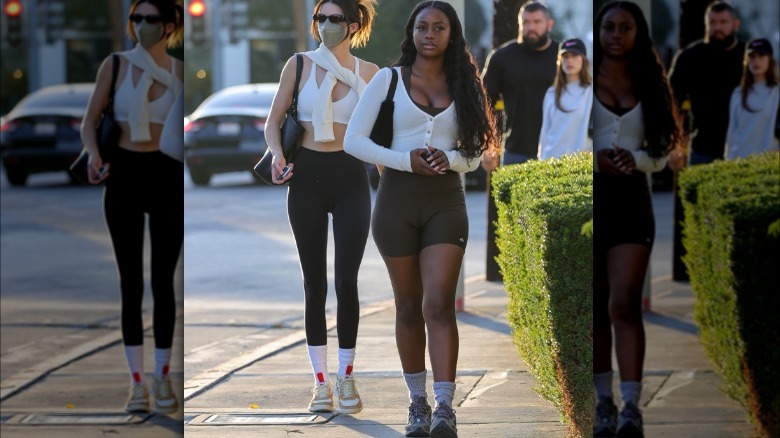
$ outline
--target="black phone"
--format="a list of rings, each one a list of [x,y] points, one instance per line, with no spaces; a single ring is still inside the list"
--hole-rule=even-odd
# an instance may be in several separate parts
[[[277,180],[281,181],[282,180],[288,175],[291,170],[291,168],[289,164],[285,166],[282,172],[278,175]]]

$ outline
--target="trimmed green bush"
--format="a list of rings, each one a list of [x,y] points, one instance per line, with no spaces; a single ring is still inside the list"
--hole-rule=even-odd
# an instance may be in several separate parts
[[[528,365],[537,382],[536,391],[557,407],[572,436],[590,436],[592,432],[592,241],[586,224],[592,217],[592,153],[580,153],[572,156],[508,166],[498,169],[492,176],[493,193],[498,208],[497,245],[500,253],[497,259],[509,297],[508,317],[520,355]]]
[[[780,237],[774,231],[780,218],[780,153],[768,153],[749,158],[690,167],[680,174],[680,184],[685,215],[683,233],[683,243],[687,252],[683,259],[690,275],[690,283],[696,298],[695,319],[707,354],[724,383],[723,391],[739,402],[747,412],[761,436],[780,437],[780,333],[777,313],[780,309]]]

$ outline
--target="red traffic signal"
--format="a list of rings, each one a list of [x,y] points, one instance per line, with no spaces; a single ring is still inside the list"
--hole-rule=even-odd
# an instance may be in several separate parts
[[[20,16],[22,12],[22,6],[19,0],[10,0],[6,2],[4,8],[4,12],[7,17],[11,18],[15,18]]]
[[[202,17],[205,13],[206,7],[202,0],[194,0],[189,3],[188,10],[189,14],[194,17]]]

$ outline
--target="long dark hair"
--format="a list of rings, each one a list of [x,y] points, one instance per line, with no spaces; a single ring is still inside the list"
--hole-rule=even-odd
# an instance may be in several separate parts
[[[639,6],[629,1],[616,1],[605,4],[600,10],[594,23],[594,30],[600,32],[606,13],[615,8],[623,9],[633,17],[637,25],[635,44],[628,58],[628,70],[635,95],[642,105],[645,133],[645,144],[643,148],[652,158],[661,158],[683,141],[683,133],[681,119],[665,69],[651,39],[648,24]],[[596,37],[594,43],[594,74],[598,73],[604,55],[600,37]]]
[[[179,0],[137,0],[130,6],[130,15],[134,14],[138,6],[143,3],[149,3],[157,8],[162,19],[163,26],[169,23],[174,23],[176,27],[174,31],[168,35],[166,46],[170,48],[177,47],[183,44],[184,32],[184,10]],[[132,22],[128,19],[126,30],[132,41],[137,42],[138,40]]]
[[[747,50],[745,53],[744,60],[743,73],[740,85],[742,97],[741,100],[743,108],[752,113],[757,112],[749,107],[747,101],[749,93],[752,90],[755,83],[755,78],[749,68],[749,54]],[[769,67],[766,73],[766,85],[770,87],[778,86],[778,79],[776,71],[776,63],[772,54],[768,54],[764,56],[769,56]]]
[[[396,61],[395,66],[412,66],[418,54],[413,39],[413,28],[416,17],[425,8],[435,8],[443,12],[448,18],[451,28],[450,41],[446,50],[444,60],[444,69],[449,93],[455,105],[458,128],[457,140],[458,144],[457,148],[464,157],[477,158],[486,150],[496,148],[499,144],[500,139],[496,124],[496,119],[491,107],[475,61],[469,50],[462,31],[461,23],[454,9],[449,3],[442,1],[424,1],[416,6],[412,12],[405,29],[405,38],[401,45],[401,57]]]
[[[573,111],[563,108],[560,101],[564,91],[567,85],[568,79],[566,74],[563,70],[563,56],[564,52],[560,52],[557,58],[557,70],[553,85],[555,94],[555,106],[561,111],[567,113]],[[576,54],[583,59],[582,69],[579,74],[579,86],[586,87],[592,84],[592,79],[589,70],[590,67],[588,58],[584,55]]]
[[[333,3],[341,8],[347,20],[347,27],[352,23],[358,23],[360,27],[351,37],[350,47],[357,48],[365,46],[368,42],[376,16],[376,0],[319,0],[314,9],[314,15],[319,14],[322,5],[326,3]],[[317,24],[312,21],[310,28],[310,33],[318,43],[322,43],[317,28]]]

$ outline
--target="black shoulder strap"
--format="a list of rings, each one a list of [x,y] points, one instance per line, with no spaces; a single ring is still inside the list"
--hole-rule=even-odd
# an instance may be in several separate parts
[[[390,87],[388,88],[388,92],[385,100],[388,101],[392,101],[394,96],[398,80],[398,76],[396,71],[394,67],[389,67],[391,71],[392,77]]]
[[[115,86],[118,74],[119,64],[118,57],[116,53],[112,53],[112,74],[111,85],[107,107],[109,112],[113,114],[114,104]]]
[[[290,109],[297,114],[297,110],[298,102],[297,102],[299,90],[299,85],[303,67],[303,57],[300,53],[296,53],[296,75],[291,104]]]

